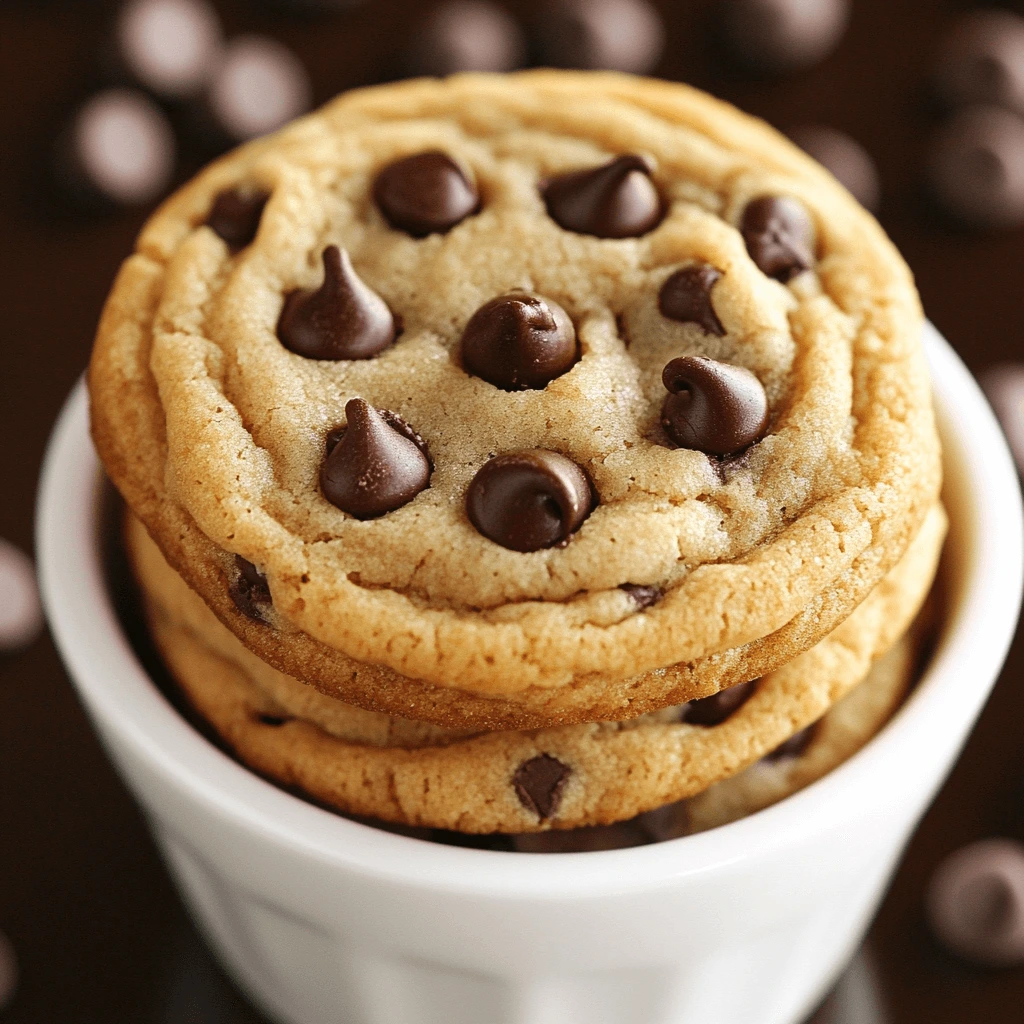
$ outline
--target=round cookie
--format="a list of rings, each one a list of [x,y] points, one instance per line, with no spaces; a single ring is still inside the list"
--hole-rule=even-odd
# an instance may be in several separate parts
[[[931,583],[945,530],[945,515],[937,505],[903,559],[845,622],[815,647],[760,680],[685,706],[621,723],[595,723],[532,731],[465,734],[374,714],[342,704],[260,662],[221,625],[197,595],[168,567],[140,524],[129,523],[128,548],[147,601],[154,639],[190,701],[241,759],[256,770],[343,812],[411,825],[471,832],[522,832],[615,822],[693,795],[743,769],[816,720],[868,673],[871,662],[900,636],[918,610]]]
[[[347,94],[309,118],[217,162],[157,212],[122,271],[103,317],[90,373],[94,438],[114,481],[178,570],[248,647],[279,668],[353,704],[447,724],[486,727],[622,718],[706,693],[781,665],[833,628],[900,557],[938,493],[938,451],[919,336],[920,311],[909,273],[880,229],[821,169],[767,127],[687,87],[604,74],[535,72],[405,83]],[[469,486],[491,459],[539,449],[573,462],[592,485],[590,496],[558,474],[503,476],[504,491],[555,522],[531,534],[552,545],[523,552],[467,514]],[[416,435],[430,468],[394,489],[405,502],[371,518],[325,485],[328,461],[359,480],[366,465],[393,476],[397,448],[413,461]],[[565,310],[579,350],[548,383],[483,369],[516,364],[506,347],[535,354],[556,306]],[[524,294],[549,306],[491,335],[492,358],[464,365],[461,338],[477,311],[499,296]],[[687,355],[752,372],[768,414],[761,437],[743,397],[722,373],[685,385],[662,371]],[[680,388],[745,426],[731,436],[755,441],[737,453],[707,433],[681,434]],[[232,610],[237,553],[268,580],[260,621]],[[252,236],[206,226],[226,194],[260,208]],[[324,310],[353,327],[349,337],[307,331]],[[352,400],[387,414],[372,428],[347,423]],[[381,175],[414,160],[401,189]],[[338,244],[349,258],[323,256]]]

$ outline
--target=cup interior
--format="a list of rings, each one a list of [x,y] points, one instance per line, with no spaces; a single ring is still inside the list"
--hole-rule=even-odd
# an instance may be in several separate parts
[[[37,514],[37,547],[43,597],[55,639],[86,708],[110,747],[124,745],[186,796],[286,849],[372,876],[427,882],[435,888],[498,894],[564,895],[655,887],[681,875],[707,871],[745,856],[745,851],[800,842],[811,832],[847,826],[852,814],[867,813],[893,780],[929,765],[937,743],[958,750],[993,685],[1015,630],[1021,600],[1023,523],[1016,471],[996,421],[975,382],[948,344],[928,325],[925,336],[945,454],[944,498],[952,521],[941,572],[944,583],[943,617],[934,653],[914,693],[888,725],[855,756],[811,786],[762,811],[710,831],[647,846],[611,851],[538,855],[457,848],[405,837],[350,821],[276,788],[229,757],[188,724],[153,682],[129,642],[109,592],[104,561],[104,477],[89,437],[85,382],[70,395],[52,436],[44,466]]]

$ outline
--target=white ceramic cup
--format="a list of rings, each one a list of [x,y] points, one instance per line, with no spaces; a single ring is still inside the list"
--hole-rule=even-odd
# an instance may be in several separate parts
[[[946,553],[948,608],[937,651],[920,685],[892,722],[858,754],[814,785],[767,810],[706,833],[644,847],[605,852],[535,855],[454,848],[403,837],[345,820],[270,785],[211,745],[180,717],[148,678],[128,644],[106,591],[101,552],[101,471],[87,434],[87,396],[82,385],[72,394],[56,428],[44,467],[38,514],[38,551],[46,610],[66,665],[109,755],[143,808],[185,902],[231,975],[273,1019],[300,1024],[793,1024],[818,1000],[859,943],[912,830],[954,761],[998,674],[1017,623],[1022,583],[1022,513],[1016,473],[997,424],[974,381],[948,345],[929,326],[926,335],[946,456],[946,498],[953,523]]]

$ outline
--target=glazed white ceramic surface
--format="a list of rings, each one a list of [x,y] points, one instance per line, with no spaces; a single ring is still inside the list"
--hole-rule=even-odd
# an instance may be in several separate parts
[[[298,1024],[792,1024],[814,1005],[858,945],[911,831],[951,767],[999,672],[1017,622],[1022,585],[1022,513],[1016,473],[997,424],[972,378],[948,345],[929,326],[926,337],[946,455],[946,496],[953,524],[945,558],[949,608],[936,654],[921,683],[899,714],[864,750],[822,780],[776,806],[719,829],[647,847],[607,852],[537,855],[470,850],[431,844],[358,825],[297,799],[256,776],[209,744],[178,715],[145,674],[121,630],[105,588],[100,542],[102,477],[88,434],[85,387],[73,392],[56,427],[44,467],[38,511],[38,552],[45,605],[62,657],[110,757],[142,807],[188,907],[229,972],[271,1018]]]

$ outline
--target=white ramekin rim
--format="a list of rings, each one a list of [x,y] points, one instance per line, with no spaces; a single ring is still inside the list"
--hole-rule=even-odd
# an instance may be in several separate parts
[[[344,819],[276,788],[216,749],[180,716],[152,683],[125,637],[108,595],[99,541],[102,473],[88,434],[87,392],[83,381],[72,392],[54,430],[43,467],[37,514],[37,544],[42,594],[55,641],[88,710],[100,726],[189,799],[281,849],[358,874],[437,890],[480,893],[495,898],[598,895],[659,888],[688,876],[721,870],[801,842],[824,829],[844,827],[899,791],[899,778],[927,767],[934,735],[953,735],[956,747],[980,710],[1001,667],[1015,631],[1024,575],[1024,520],[1015,468],[997,423],[973,378],[945,340],[928,324],[925,339],[939,413],[946,427],[948,459],[964,474],[968,499],[952,512],[971,544],[963,593],[918,688],[891,723],[860,752],[818,782],[770,808],[723,827],[673,841],[622,850],[541,856],[450,847],[403,837]]]

